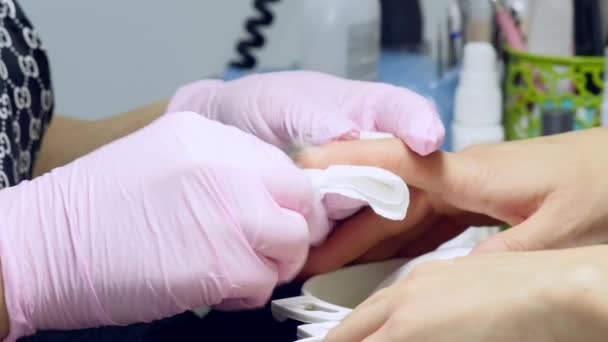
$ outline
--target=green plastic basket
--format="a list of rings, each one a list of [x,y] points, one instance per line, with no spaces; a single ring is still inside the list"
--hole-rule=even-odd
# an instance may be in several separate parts
[[[506,67],[504,107],[504,126],[507,140],[516,140],[540,136],[542,132],[542,112],[547,109],[556,108],[571,110],[574,114],[573,131],[600,126],[600,110],[602,101],[604,57],[576,57],[568,58],[543,56],[519,52],[505,46]]]

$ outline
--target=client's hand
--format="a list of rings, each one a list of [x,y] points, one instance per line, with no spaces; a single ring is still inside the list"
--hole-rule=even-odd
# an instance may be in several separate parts
[[[608,129],[596,129],[524,141],[477,146],[455,154],[438,152],[426,157],[421,157],[412,153],[398,140],[339,142],[311,150],[300,157],[300,163],[306,167],[322,168],[328,165],[345,163],[381,166],[398,174],[413,188],[411,210],[403,222],[387,222],[366,210],[342,224],[324,245],[312,252],[305,273],[309,274],[327,271],[359,259],[375,259],[395,256],[399,252],[426,247],[426,241],[443,242],[446,233],[450,237],[470,225],[487,225],[490,218],[515,226],[480,244],[473,253],[505,251],[534,250],[596,244],[608,241],[608,176],[608,155],[601,149],[608,144]]]
[[[331,331],[325,342],[342,342],[363,341],[367,342],[446,341],[455,342],[488,341],[496,342],[605,341],[608,334],[608,327],[605,323],[608,316],[608,247],[602,246],[568,250],[498,254],[466,257],[447,261],[434,261],[421,264],[403,279],[392,286],[378,292],[356,308],[338,327]]]

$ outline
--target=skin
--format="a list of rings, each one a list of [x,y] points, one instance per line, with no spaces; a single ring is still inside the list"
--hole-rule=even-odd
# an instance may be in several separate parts
[[[321,168],[331,164],[352,164],[380,166],[399,174],[413,189],[411,211],[403,222],[388,222],[364,211],[343,223],[323,245],[311,252],[303,277],[337,268],[349,263],[383,259],[416,253],[441,241],[432,240],[428,235],[439,235],[439,240],[469,225],[483,225],[492,220],[509,223],[512,228],[481,243],[470,256],[456,260],[431,262],[418,266],[412,274],[360,305],[326,340],[330,342],[351,341],[556,341],[572,340],[603,341],[608,333],[605,323],[608,316],[608,247],[600,245],[608,241],[608,180],[605,173],[608,168],[608,158],[602,149],[608,142],[608,128],[591,130],[523,141],[477,146],[455,154],[438,152],[424,158],[411,153],[397,140],[340,142],[308,151],[298,157],[301,166]]]
[[[106,144],[129,134],[145,126],[164,113],[168,101],[161,101],[156,103],[104,119],[87,121],[58,116],[54,117],[44,137],[38,159],[34,169],[34,178],[55,168],[66,164]],[[9,332],[9,319],[4,294],[3,283],[0,274],[0,338],[6,337]]]
[[[513,252],[473,256],[452,260],[423,263],[395,285],[378,292],[362,304],[336,328],[330,332],[324,342],[407,342],[411,341],[422,342],[444,341],[457,342],[484,341],[501,342],[524,341],[544,342],[561,341],[605,341],[608,331],[608,327],[605,323],[608,318],[608,247],[602,246],[555,251]]]
[[[364,210],[339,226],[323,245],[312,251],[301,278],[334,270],[349,263],[380,260],[398,256],[411,256],[430,250],[469,226],[481,226],[493,223],[506,222],[514,227],[479,245],[474,253],[535,250],[592,245],[608,241],[608,209],[608,178],[604,176],[608,167],[608,156],[602,151],[608,142],[608,129],[600,128],[591,130],[523,141],[476,146],[459,153],[437,152],[427,157],[421,157],[410,151],[398,140],[360,141],[338,142],[305,152],[299,156],[299,163],[306,168],[323,168],[332,164],[372,165],[386,168],[401,176],[412,189],[410,210],[405,220],[397,222],[381,219],[368,210]]]
[[[96,120],[84,120],[74,119],[63,116],[54,116],[44,137],[38,159],[34,169],[34,177],[44,174],[52,169],[66,164],[108,143],[131,133],[145,126],[163,113],[167,105],[167,101],[161,101],[104,119]]]

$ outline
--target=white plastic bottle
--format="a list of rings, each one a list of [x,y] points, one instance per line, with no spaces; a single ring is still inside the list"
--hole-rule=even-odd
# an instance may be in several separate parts
[[[314,70],[352,79],[371,81],[377,80],[378,74],[378,64],[380,53],[380,40],[381,24],[380,5],[379,0],[303,0],[301,18],[302,46],[302,53],[301,68],[307,70]]]
[[[499,85],[499,81],[496,52],[491,44],[484,42],[471,42],[465,46],[463,66],[460,76],[460,81],[455,94],[454,113],[452,125],[452,150],[458,151],[470,146],[482,143],[498,142],[504,140],[504,129],[502,125],[502,95]]]

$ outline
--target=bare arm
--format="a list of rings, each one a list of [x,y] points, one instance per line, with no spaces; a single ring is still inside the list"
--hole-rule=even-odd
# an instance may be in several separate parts
[[[105,119],[91,121],[75,119],[58,116],[53,119],[43,140],[40,153],[34,169],[34,177],[44,174],[52,169],[66,164],[94,150],[99,147],[124,136],[146,125],[161,115],[165,111],[167,101],[161,101],[156,103]]]

